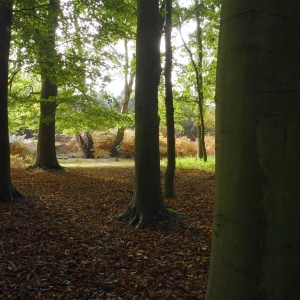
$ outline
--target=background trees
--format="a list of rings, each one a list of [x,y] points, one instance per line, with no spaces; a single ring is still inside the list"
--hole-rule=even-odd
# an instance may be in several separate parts
[[[173,43],[174,47],[173,63],[174,67],[173,75],[173,86],[174,108],[175,121],[178,129],[180,121],[190,122],[191,127],[199,128],[198,135],[199,151],[198,156],[205,157],[204,132],[204,119],[207,119],[207,115],[212,111],[214,100],[215,72],[216,62],[216,50],[218,39],[219,11],[220,5],[219,1],[201,1],[201,4],[196,1],[187,1],[183,2],[174,2],[173,16],[174,22],[173,37],[177,37]],[[160,111],[161,119],[164,120],[164,116]],[[210,121],[207,127],[213,126]],[[195,133],[195,138],[197,137],[197,133]]]
[[[105,90],[106,85],[110,82],[110,69],[112,65],[118,62],[119,54],[113,51],[112,45],[116,44],[121,38],[127,38],[135,19],[135,9],[131,2],[125,4],[121,1],[110,2],[106,1],[100,5],[94,3],[93,7],[88,1],[62,1],[60,9],[56,1],[33,3],[26,1],[17,3],[15,12],[14,27],[13,61],[12,68],[14,76],[12,76],[10,110],[12,120],[23,118],[19,123],[24,128],[29,125],[33,128],[37,128],[37,121],[28,121],[33,116],[41,118],[37,154],[35,166],[44,167],[58,167],[56,158],[54,141],[56,130],[67,133],[76,133],[82,130],[102,130],[117,126],[132,125],[132,117],[120,117],[118,113],[107,107],[101,107],[97,100],[99,94],[110,102],[115,101]],[[16,89],[15,80],[21,77],[27,78],[32,75],[35,80],[28,86],[28,80]],[[119,22],[120,26],[116,26],[117,20],[113,20],[116,10],[121,8],[122,17]],[[43,113],[37,112],[37,106],[40,102]],[[42,101],[36,95],[42,92]],[[42,80],[37,79],[42,72]],[[51,132],[43,130],[51,128]],[[25,109],[20,111],[20,106]],[[20,73],[25,75],[18,77]],[[18,19],[20,15],[22,22]]]
[[[128,45],[128,41],[126,38],[124,42],[125,53],[125,57],[124,76],[125,80],[124,81],[124,93],[122,103],[121,113],[124,114],[128,114],[129,108],[129,102],[133,91],[133,87],[135,76],[136,71],[135,67],[135,63],[134,54],[131,62],[129,58]],[[119,153],[124,135],[125,129],[127,128],[123,127],[122,128],[118,128],[117,134],[113,144],[110,150],[110,152],[113,157],[118,157]]]
[[[218,60],[216,104],[217,102],[216,123],[216,178],[210,274],[206,300],[239,299],[296,299],[300,298],[299,278],[300,258],[299,254],[300,244],[299,234],[300,226],[299,212],[300,204],[298,199],[300,175],[298,169],[300,162],[299,150],[300,141],[297,137],[300,127],[300,104],[299,99],[300,63],[298,56],[300,49],[300,35],[299,30],[300,2],[284,3],[280,0],[255,2],[239,0],[232,1],[222,0],[222,6],[219,55]]]
[[[127,117],[121,118],[108,107],[117,110],[121,105],[107,87],[124,69],[126,62],[125,54],[120,51],[120,43],[134,38],[136,29],[136,12],[135,1],[101,1],[96,3],[84,0],[76,1],[61,1],[57,17],[57,23],[55,33],[55,55],[45,52],[42,57],[43,42],[47,37],[45,22],[50,8],[49,1],[41,0],[37,2],[23,1],[15,3],[12,52],[9,103],[10,114],[9,118],[11,131],[19,131],[20,127],[25,128],[37,129],[40,115],[39,109],[42,80],[40,79],[41,67],[45,65],[45,57],[55,65],[51,76],[57,87],[57,96],[52,96],[47,100],[49,103],[55,101],[55,124],[56,132],[74,134],[85,131],[90,132],[94,130],[106,130],[110,127],[132,125],[132,119]],[[193,79],[186,58],[180,58],[181,64],[176,61],[173,77],[173,82],[175,110],[175,122],[178,129],[178,123],[182,118],[186,119],[192,116],[193,120],[197,119],[196,108],[194,104],[195,94],[189,84]],[[194,17],[195,11],[194,0],[188,3],[174,2],[175,9],[172,42],[176,55],[185,52],[177,49],[176,30],[179,14],[184,24]],[[195,54],[197,51],[195,45],[196,36],[193,32],[188,40]],[[208,4],[204,4],[204,19],[211,18],[207,11]],[[160,113],[161,125],[165,126],[165,113]],[[206,31],[203,28],[205,45],[210,38],[206,38]],[[133,55],[134,49],[130,49],[129,57]],[[204,27],[211,28],[206,25],[212,22],[204,22]],[[203,69],[207,70],[205,58]],[[101,99],[100,108],[96,102]],[[165,98],[163,92],[160,97]],[[160,112],[165,111],[163,106]],[[41,127],[47,124],[42,122]],[[205,51],[210,48],[205,46]]]

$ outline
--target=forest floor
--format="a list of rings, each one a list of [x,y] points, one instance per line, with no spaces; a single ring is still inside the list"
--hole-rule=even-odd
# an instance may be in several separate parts
[[[12,178],[15,185],[26,197],[11,204],[0,204],[0,299],[131,299],[204,299],[207,284],[210,249],[211,222],[214,184],[213,173],[197,170],[177,170],[175,182],[176,199],[165,199],[167,208],[178,213],[180,217],[177,221],[158,222],[143,230],[138,230],[119,220],[117,216],[125,210],[133,195],[133,167],[103,167],[73,168],[63,171],[47,171],[39,169],[12,169]]]

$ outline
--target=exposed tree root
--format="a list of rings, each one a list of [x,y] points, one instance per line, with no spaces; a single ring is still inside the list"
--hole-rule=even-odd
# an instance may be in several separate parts
[[[22,198],[24,198],[24,195],[20,192],[12,185],[12,195],[13,199]]]
[[[50,166],[43,165],[45,166],[41,166],[37,164],[33,164],[33,165],[27,167],[30,169],[38,168],[46,170],[65,170],[65,168],[58,164],[54,166],[50,165]]]
[[[12,184],[10,189],[9,187],[7,191],[2,193],[0,191],[0,202],[5,202],[7,203],[12,201],[18,198],[22,198],[25,196],[17,190]]]
[[[174,214],[170,214],[167,210],[161,211],[152,212],[142,211],[138,213],[135,208],[133,210],[130,204],[127,209],[119,216],[119,219],[126,220],[124,221],[129,221],[129,225],[136,225],[137,230],[138,229],[143,229],[155,222],[160,221],[170,220],[170,218],[174,219]]]

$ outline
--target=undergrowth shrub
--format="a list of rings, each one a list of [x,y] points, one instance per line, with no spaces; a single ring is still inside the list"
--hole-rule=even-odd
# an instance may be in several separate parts
[[[93,135],[94,146],[94,150],[96,151],[101,149],[103,150],[110,151],[110,149],[113,143],[116,136],[117,131],[115,130],[108,130],[110,131],[102,132],[93,132],[92,137]]]
[[[124,137],[121,145],[120,152],[120,156],[123,156],[129,158],[133,157],[134,153],[134,143],[135,135],[133,130],[131,129],[126,129],[124,133]]]
[[[101,157],[109,155],[109,152],[114,141],[116,136],[117,130],[110,130],[106,132],[94,132],[93,134],[95,157]],[[191,141],[187,136],[176,138],[175,143],[175,149],[177,157],[196,156],[197,152],[197,141]],[[134,153],[134,130],[130,129],[126,129],[124,133],[124,137],[120,147],[120,156],[129,158],[133,157]],[[204,137],[207,151],[207,155],[214,155],[215,149],[215,139],[213,135],[208,135]],[[160,132],[159,139],[159,151],[161,157],[167,157],[167,138]]]
[[[161,132],[159,135],[159,147],[160,157],[167,157],[167,139]]]
[[[183,136],[185,137],[180,137],[175,140],[175,146],[176,156],[178,157],[191,156],[195,156],[197,153],[197,146],[196,142],[192,141],[187,137]]]
[[[112,146],[116,136],[117,132],[117,130],[110,130],[106,132],[94,132],[93,135],[94,145],[95,157],[99,157],[108,156],[110,152],[109,152]],[[120,146],[120,150],[119,153],[121,157],[125,157],[129,158],[133,157],[134,153],[134,131],[131,129],[125,129],[123,140]]]
[[[12,135],[10,138],[11,157],[12,165],[18,167],[22,164],[32,164],[34,161],[36,153],[36,140],[32,139],[24,139],[24,136],[18,136]],[[111,146],[112,146],[116,136],[117,130],[113,129],[105,132],[93,132],[92,135],[94,143],[94,147],[95,157],[109,157]],[[58,155],[68,155],[72,157],[75,157],[81,154],[81,151],[77,141],[75,135],[58,135],[56,138],[56,150]],[[196,156],[197,150],[197,141],[192,141],[187,137],[176,137],[175,144],[176,157],[192,157]],[[134,146],[135,132],[131,129],[126,129],[124,133],[124,137],[120,146],[119,157],[133,158],[134,154]],[[159,139],[159,151],[162,158],[167,156],[167,138],[160,132]],[[213,135],[205,137],[206,148],[207,150],[207,155],[214,155],[215,149],[215,139]]]
[[[30,139],[25,140],[23,136],[10,135],[10,159],[11,167],[16,168],[23,167],[24,165],[28,165],[33,164],[35,159],[36,153],[36,143],[34,140]]]
[[[80,150],[80,148],[76,139],[75,134],[74,136],[68,135],[57,135],[55,141],[56,139],[56,149],[57,153],[63,154],[78,153]]]
[[[215,136],[213,135],[206,135],[205,138],[205,144],[208,157],[209,156],[215,155]]]

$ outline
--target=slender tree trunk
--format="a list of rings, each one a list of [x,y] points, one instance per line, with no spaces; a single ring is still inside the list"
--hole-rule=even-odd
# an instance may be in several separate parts
[[[12,13],[12,1],[1,1],[0,4],[0,68],[0,76],[0,134],[1,138],[0,149],[0,202],[10,201],[17,197],[21,197],[23,195],[16,190],[11,181],[10,168],[10,151],[9,140],[8,117],[8,66],[11,35]]]
[[[127,114],[128,112],[128,106],[132,91],[135,75],[135,70],[131,70],[130,75],[128,81],[129,65],[128,46],[128,42],[126,39],[124,43],[125,49],[125,57],[126,61],[125,66],[125,78],[124,95],[121,114]],[[110,151],[112,157],[117,157],[119,156],[120,146],[122,142],[124,136],[125,128],[119,128],[115,139],[111,148]]]
[[[76,136],[76,137],[78,144],[85,156],[85,158],[90,159],[88,158],[93,158],[95,157],[94,152],[94,144],[93,139],[91,134],[87,132],[83,132],[83,138],[79,132]]]
[[[137,0],[137,7],[138,14],[137,27],[137,43],[136,53],[137,57],[136,72],[135,127],[135,174],[134,193],[133,198],[127,209],[122,215],[125,220],[131,220],[130,224],[137,224],[137,228],[144,228],[159,218],[164,217],[168,212],[164,204],[162,196],[160,177],[159,135],[158,98],[158,87],[160,75],[160,56],[159,7],[159,0]]]
[[[283,2],[279,0],[267,1],[222,0],[222,6],[217,75],[216,106],[216,168],[215,201],[213,217],[211,262],[206,300],[260,299],[277,300],[300,299],[300,235],[300,203],[299,199],[300,189],[299,156],[300,142],[299,136],[300,128],[300,59],[300,33],[299,29],[300,11],[300,1]]]
[[[202,150],[205,150],[205,143],[203,146],[204,134],[202,139],[202,135],[203,129],[200,123],[198,121],[197,124],[197,138],[198,136],[197,141],[197,157],[199,158],[203,158],[204,156],[204,151]]]
[[[36,160],[33,167],[48,168],[53,168],[58,169],[62,168],[59,164],[56,156],[55,143],[55,117],[57,104],[55,100],[51,99],[52,97],[56,97],[58,93],[58,89],[56,83],[54,61],[57,57],[55,46],[55,40],[58,18],[59,4],[59,0],[49,0],[48,22],[49,26],[48,32],[48,36],[44,37],[40,47],[40,61],[46,61],[47,66],[41,63],[41,71],[42,87],[41,91],[40,114],[39,130],[37,148],[37,153]]]
[[[175,139],[174,116],[173,96],[172,87],[172,46],[171,42],[172,24],[172,0],[166,0],[166,9],[165,36],[165,46],[166,50],[165,67],[165,87],[166,93],[165,100],[166,112],[167,134],[167,155],[168,161],[166,170],[165,175],[164,192],[164,196],[168,198],[174,197],[174,188],[175,166]]]
[[[125,131],[125,130],[124,126],[123,128],[118,128],[116,136],[112,146],[110,150],[110,153],[111,157],[119,157],[120,147],[123,140],[124,135]]]
[[[199,158],[203,158],[206,163],[207,160],[207,156],[205,144],[205,137],[204,116],[203,107],[204,103],[204,99],[202,90],[203,88],[203,74],[202,76],[203,70],[202,71],[203,64],[203,60],[202,37],[202,31],[200,18],[199,7],[199,1],[195,0],[196,14],[196,23],[197,29],[196,34],[197,38],[198,56],[198,66],[196,74],[197,82],[198,104],[199,115],[200,121],[197,126],[198,128],[197,133],[198,131],[198,152],[197,154]]]
[[[199,8],[199,4],[198,0],[195,0],[196,14],[196,24],[197,26],[196,30],[197,42],[197,48],[198,46],[197,52],[198,64],[194,61],[193,55],[190,49],[186,43],[181,33],[181,27],[179,31],[185,48],[188,53],[195,72],[196,80],[196,90],[198,98],[197,104],[199,112],[199,121],[197,121],[198,142],[198,146],[197,157],[202,158],[206,163],[207,157],[205,145],[204,132],[204,126],[203,105],[204,99],[202,91],[203,86],[202,71],[202,32],[200,18]]]

